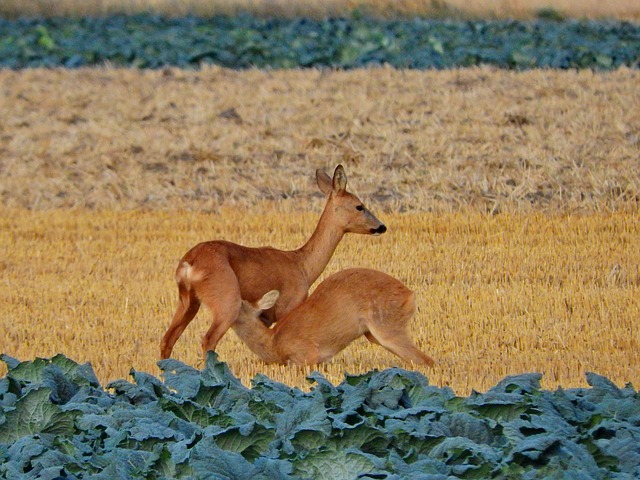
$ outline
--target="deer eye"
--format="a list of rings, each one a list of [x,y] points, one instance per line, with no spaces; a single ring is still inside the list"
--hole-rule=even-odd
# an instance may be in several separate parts
[[[358,205],[357,207],[356,205],[356,210],[360,211],[364,211],[365,209],[363,205]]]

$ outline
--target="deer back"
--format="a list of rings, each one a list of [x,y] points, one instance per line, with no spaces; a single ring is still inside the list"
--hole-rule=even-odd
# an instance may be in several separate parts
[[[311,344],[330,357],[342,350],[350,343],[370,330],[371,324],[376,324],[389,331],[405,330],[407,319],[415,310],[415,298],[413,292],[398,280],[382,272],[360,268],[352,268],[337,273],[325,279],[307,299],[282,318],[275,328],[274,346],[284,356],[289,356],[307,344]]]

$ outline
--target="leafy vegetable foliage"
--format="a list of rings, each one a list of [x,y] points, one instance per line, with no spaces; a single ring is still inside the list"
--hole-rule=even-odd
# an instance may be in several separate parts
[[[39,67],[76,67],[109,64],[117,66],[152,68],[168,66],[195,68],[203,64],[215,64],[231,68],[267,67],[276,68],[321,67],[356,68],[371,65],[388,64],[398,68],[439,69],[487,64],[510,69],[546,68],[577,68],[610,69],[624,65],[637,68],[640,63],[640,25],[610,21],[466,21],[417,19],[409,20],[383,20],[361,17],[318,20],[304,19],[261,19],[249,16],[201,18],[167,18],[151,15],[72,19],[68,18],[0,20],[0,66],[12,68]]]
[[[336,387],[316,372],[309,379],[316,384],[307,394],[259,375],[251,388],[247,388],[211,353],[202,372],[174,360],[160,361],[164,380],[132,370],[133,383],[118,379],[103,390],[89,365],[79,365],[63,356],[23,362],[2,355],[9,372],[0,381],[0,478],[82,479],[179,478],[289,479],[418,478],[634,478],[640,478],[640,397],[630,384],[621,390],[605,378],[591,373],[586,376],[591,388],[550,391],[541,390],[539,373],[508,377],[486,393],[474,393],[466,398],[455,396],[450,389],[433,387],[422,375],[396,368],[348,377]]]

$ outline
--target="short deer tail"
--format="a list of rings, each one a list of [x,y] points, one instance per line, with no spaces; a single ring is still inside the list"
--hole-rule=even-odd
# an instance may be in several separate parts
[[[415,292],[411,291],[410,290],[410,294],[405,301],[402,306],[403,310],[407,313],[408,317],[414,315],[417,307],[416,302],[416,297]]]

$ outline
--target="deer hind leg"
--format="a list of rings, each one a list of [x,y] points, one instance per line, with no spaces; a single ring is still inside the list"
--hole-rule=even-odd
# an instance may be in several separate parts
[[[160,355],[162,359],[169,358],[176,342],[188,325],[193,319],[199,310],[201,304],[194,291],[187,288],[183,282],[178,282],[179,294],[179,302],[171,323],[168,329],[162,339],[160,347]]]
[[[219,341],[237,319],[241,308],[241,294],[239,284],[236,276],[230,266],[226,268],[216,271],[216,275],[203,279],[196,287],[199,299],[206,305],[210,311],[212,316],[212,322],[210,327],[203,337],[201,343],[203,352],[205,356],[208,351],[215,350]]]
[[[421,351],[415,344],[406,330],[402,330],[394,332],[388,332],[380,328],[375,327],[370,329],[370,333],[374,339],[374,343],[378,343],[386,349],[406,361],[418,364],[423,364],[432,367],[435,363],[433,359]],[[367,334],[367,338],[371,341],[371,338]]]

